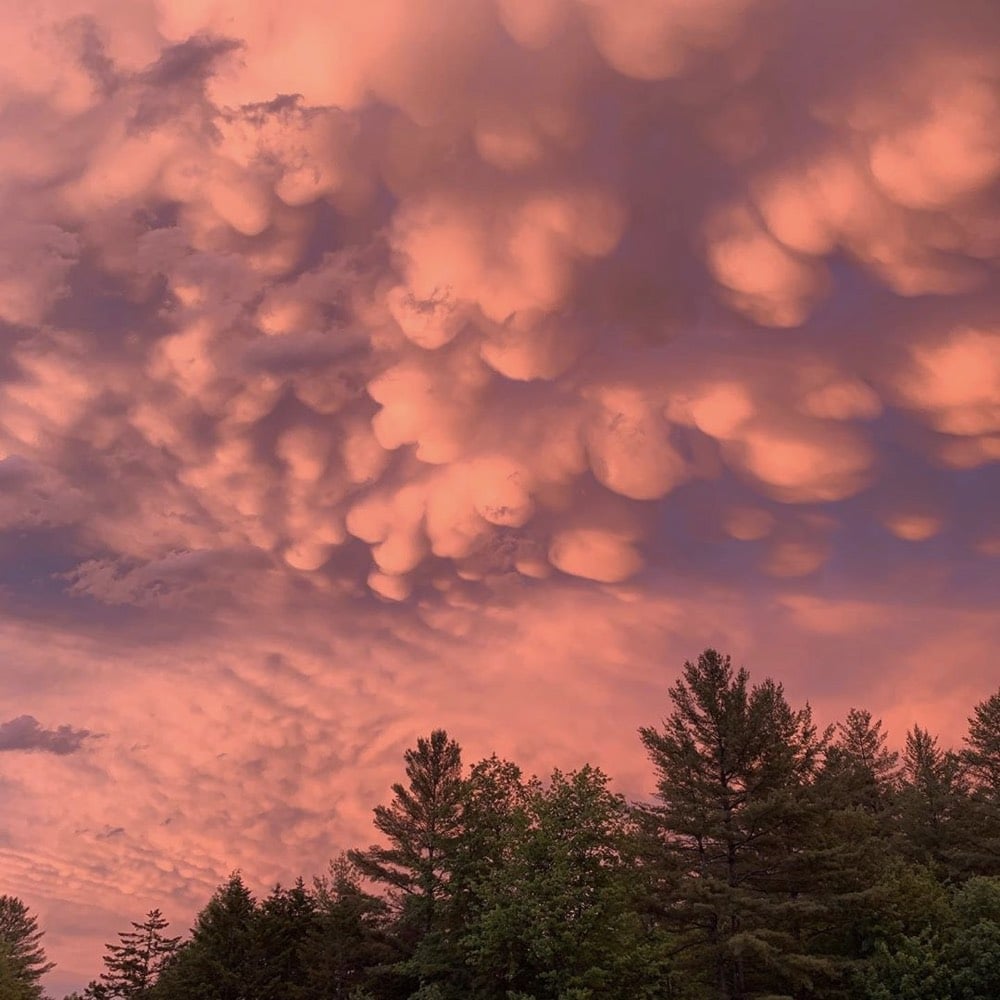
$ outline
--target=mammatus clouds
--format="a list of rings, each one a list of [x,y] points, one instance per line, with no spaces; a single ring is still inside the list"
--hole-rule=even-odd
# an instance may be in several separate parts
[[[59,0],[5,11],[0,96],[0,600],[7,723],[0,738],[78,754],[3,754],[0,874],[39,911],[65,984],[88,978],[98,943],[172,892],[179,922],[236,865],[256,884],[288,877],[369,836],[368,816],[415,736],[445,724],[471,753],[507,752],[540,769],[581,762],[614,719],[602,756],[629,793],[651,788],[634,728],[655,721],[666,685],[683,659],[711,642],[811,696],[825,722],[857,703],[883,716],[896,737],[915,720],[954,738],[995,677],[1000,431],[1000,132],[1000,11],[991,0],[717,0],[376,0],[366,3]],[[34,718],[69,718],[108,737],[82,744],[83,729],[43,730]]]

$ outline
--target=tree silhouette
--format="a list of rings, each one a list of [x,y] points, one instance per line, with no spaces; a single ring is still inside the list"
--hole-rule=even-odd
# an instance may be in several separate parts
[[[1,895],[0,900],[0,978],[0,982],[6,980],[15,997],[20,993],[29,998],[42,998],[43,994],[40,979],[55,966],[47,961],[41,942],[44,933],[38,927],[37,918],[32,914],[22,900],[15,896]]]
[[[388,886],[395,899],[426,933],[434,927],[438,909],[449,875],[449,862],[461,828],[463,784],[460,746],[442,730],[434,730],[429,739],[419,738],[416,747],[405,752],[407,786],[397,783],[392,786],[393,800],[388,806],[380,805],[374,811],[376,828],[389,839],[390,847],[372,846],[367,851],[353,850],[347,855],[362,874],[373,881]]]
[[[808,895],[819,873],[809,852],[811,835],[817,827],[817,803],[811,787],[829,737],[818,735],[808,707],[794,711],[786,702],[782,687],[769,679],[751,688],[747,670],[733,671],[730,658],[708,648],[695,663],[685,663],[683,677],[669,691],[674,708],[661,729],[643,728],[639,732],[659,775],[658,792],[662,805],[652,813],[660,831],[664,850],[674,869],[672,916],[684,929],[689,954],[698,955],[720,998],[742,1000],[757,993],[764,977],[800,990],[828,969],[807,953],[799,931],[803,920],[818,903]]]
[[[177,950],[180,937],[168,937],[163,933],[169,925],[158,909],[152,909],[143,922],[132,922],[132,931],[119,933],[120,944],[107,944],[103,962],[107,971],[101,974],[99,983],[92,984],[87,994],[98,1000],[144,1000],[157,980],[163,967]]]

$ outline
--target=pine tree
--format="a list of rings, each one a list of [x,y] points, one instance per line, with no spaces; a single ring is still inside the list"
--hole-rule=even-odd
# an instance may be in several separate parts
[[[977,787],[988,791],[994,795],[1000,794],[1000,690],[992,696],[975,707],[973,716],[969,720],[969,731],[966,740],[968,746],[963,755],[963,759]]]
[[[412,983],[414,989],[437,989],[436,982],[449,974],[453,955],[446,925],[447,903],[457,841],[462,830],[462,807],[464,791],[460,746],[442,730],[435,730],[428,739],[419,738],[416,747],[405,752],[407,784],[394,783],[392,803],[374,809],[376,828],[389,840],[389,847],[375,845],[364,851],[348,851],[349,859],[364,877],[388,887],[388,898],[395,911],[394,932],[403,959],[395,964],[395,972]]]
[[[477,905],[476,890],[485,878],[509,861],[525,826],[530,823],[529,803],[537,782],[526,782],[520,768],[515,764],[494,755],[473,765],[465,785],[462,804],[463,826],[455,846],[451,875],[449,919],[453,926],[460,927],[472,918],[472,912]]]
[[[318,922],[303,945],[303,961],[307,969],[307,996],[312,1000],[350,1000],[363,994],[367,986],[378,996],[392,995],[387,986],[396,978],[389,968],[402,957],[389,936],[389,907],[385,901],[364,891],[357,868],[343,855],[331,863],[328,875],[313,880]]]
[[[851,708],[844,722],[837,723],[834,742],[826,754],[825,770],[839,779],[841,795],[846,796],[846,803],[871,812],[882,812],[888,805],[899,769],[899,754],[886,748],[887,735],[882,729],[882,720],[873,723],[871,713],[865,710]]]
[[[0,942],[0,999],[5,1000],[35,1000],[42,996],[41,992],[22,976],[12,959],[11,950],[5,942]]]
[[[821,815],[813,785],[830,734],[818,735],[808,707],[794,711],[786,701],[781,686],[768,679],[750,689],[747,670],[733,671],[730,658],[709,648],[694,663],[685,663],[683,677],[669,690],[673,708],[662,729],[644,728],[639,733],[657,770],[660,807],[651,812],[675,875],[669,914],[683,933],[681,944],[694,969],[712,970],[706,987],[727,1000],[813,988],[814,982],[836,974],[833,964],[811,953],[804,935],[809,923],[823,917],[826,905],[817,889],[820,872],[812,846]]]
[[[13,983],[14,997],[19,992],[30,998],[41,998],[44,994],[39,980],[55,965],[47,961],[41,942],[44,932],[39,929],[36,916],[32,915],[22,900],[14,896],[2,895],[0,900],[0,975],[9,983]]]
[[[900,842],[904,853],[912,859],[936,867],[943,875],[958,876],[967,867],[963,859],[967,851],[969,808],[967,788],[958,754],[940,749],[937,737],[915,724],[906,737],[898,802]]]
[[[973,716],[969,720],[969,730],[966,740],[967,746],[961,756],[972,787],[967,829],[968,837],[969,864],[972,871],[981,875],[1000,875],[1000,690],[989,698],[975,707]]]
[[[258,963],[254,994],[257,1000],[294,1000],[314,997],[307,987],[308,971],[304,957],[306,942],[319,925],[316,900],[306,889],[303,881],[300,877],[292,888],[287,889],[277,886],[261,905],[256,922],[256,932]]]
[[[895,852],[896,794],[899,777],[899,754],[887,748],[887,735],[867,710],[851,708],[845,720],[836,726],[833,744],[828,749],[813,789],[820,807],[818,828],[814,831],[812,851],[822,878],[826,917],[813,931],[813,950],[838,957],[845,977],[857,977],[881,938],[878,929],[883,911],[895,905],[898,859]]]
[[[219,888],[197,918],[190,939],[182,944],[164,965],[152,993],[154,1000],[249,1000],[259,967],[256,933],[258,911],[256,902],[237,872],[226,883]]]
[[[160,971],[177,949],[180,937],[165,937],[164,932],[169,925],[158,909],[152,909],[143,923],[131,922],[133,930],[119,933],[120,944],[108,944],[103,961],[107,971],[100,976],[100,991],[92,992],[103,1000],[144,1000],[159,977]]]
[[[446,892],[451,854],[461,829],[461,808],[464,789],[460,746],[442,730],[435,730],[428,739],[419,739],[416,747],[405,752],[407,786],[397,783],[392,786],[393,800],[389,806],[380,805],[374,810],[376,827],[389,841],[390,847],[374,846],[365,851],[349,851],[350,860],[366,878],[389,887],[391,897],[421,933],[428,933],[435,927],[440,903]]]

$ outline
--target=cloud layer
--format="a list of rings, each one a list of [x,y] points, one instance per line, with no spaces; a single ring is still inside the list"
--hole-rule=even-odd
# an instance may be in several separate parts
[[[832,714],[862,702],[904,727],[916,716],[957,739],[970,706],[988,692],[1000,525],[995,509],[1000,435],[999,16],[989,0],[950,3],[765,0],[373,0],[367,4],[62,0],[2,15],[8,54],[0,74],[0,582],[9,715],[1,740],[81,741],[88,730],[44,730],[33,718],[71,718],[108,736],[71,759],[5,754],[2,780],[25,816],[0,832],[0,872],[27,883],[53,921],[71,975],[91,975],[73,919],[114,933],[130,903],[177,891],[178,920],[237,862],[264,884],[368,834],[365,822],[403,748],[423,728],[442,723],[469,742],[522,754],[528,767],[595,753],[585,727],[556,725],[567,703],[599,729],[611,703],[622,723],[601,759],[639,794],[646,780],[630,734],[668,673],[710,641],[787,680]],[[44,804],[46,785],[64,790],[78,817],[58,825]],[[234,828],[245,834],[243,857],[228,856]]]

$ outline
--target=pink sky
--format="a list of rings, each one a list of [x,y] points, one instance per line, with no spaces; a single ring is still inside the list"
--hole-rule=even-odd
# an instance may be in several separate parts
[[[459,739],[470,762],[495,750],[538,772],[593,761],[634,797],[653,785],[635,731],[668,712],[666,691],[685,659],[714,644],[831,723],[856,704],[884,718],[895,742],[917,721],[958,745],[972,707],[997,689],[1000,452],[1000,9],[990,0],[434,0],[239,0],[55,0],[4,11],[0,104],[0,892],[19,894],[42,919],[56,996],[98,974],[103,943],[155,905],[183,932],[220,879],[239,866],[255,890],[319,871],[341,850],[371,840],[370,812],[401,772],[401,752],[437,725]]]

